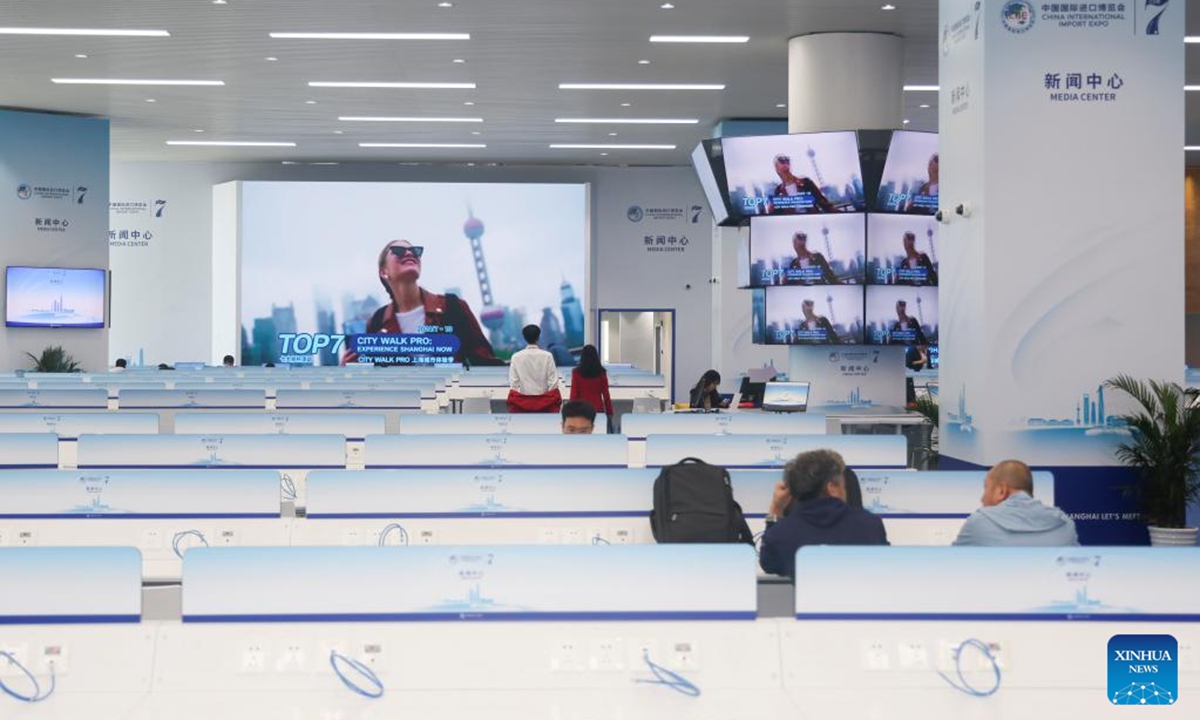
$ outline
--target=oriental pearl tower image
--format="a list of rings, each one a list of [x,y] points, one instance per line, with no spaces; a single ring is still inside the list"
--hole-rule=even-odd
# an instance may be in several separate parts
[[[483,304],[480,321],[489,330],[490,340],[494,346],[503,346],[502,330],[505,324],[505,311],[495,304],[481,241],[485,231],[484,223],[473,215],[473,211],[468,207],[469,217],[463,227],[464,234],[471,243],[475,267]]]

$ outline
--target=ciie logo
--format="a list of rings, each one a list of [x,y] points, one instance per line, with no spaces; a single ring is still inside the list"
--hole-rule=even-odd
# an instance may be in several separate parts
[[[634,205],[629,207],[626,214],[629,221],[636,223],[641,222],[644,217],[644,211],[639,205]]]
[[[1146,31],[1146,35],[1160,35],[1160,29],[1159,25],[1162,15],[1165,13],[1169,0],[1146,0],[1146,8],[1157,7],[1162,8],[1147,22]]]
[[[1178,644],[1175,638],[1169,635],[1118,635],[1111,638],[1108,645],[1108,700],[1115,705],[1174,705],[1178,698]]]
[[[23,183],[17,186],[17,197],[22,200],[28,200],[32,195],[32,187],[27,184]]]
[[[694,225],[699,223],[700,216],[703,210],[703,207],[699,205],[690,205],[691,221]]]
[[[154,218],[162,218],[165,207],[167,201],[162,199],[157,199],[154,204],[155,209],[154,214]]]
[[[83,204],[86,195],[88,190],[87,186],[78,186],[76,190],[77,194],[77,204]]]
[[[830,352],[828,360],[831,363],[838,363],[841,359],[841,354],[837,352]]]
[[[1035,11],[1031,3],[1025,0],[1014,0],[1003,4],[1001,15],[1004,27],[1012,33],[1023,33],[1032,28],[1035,20]]]

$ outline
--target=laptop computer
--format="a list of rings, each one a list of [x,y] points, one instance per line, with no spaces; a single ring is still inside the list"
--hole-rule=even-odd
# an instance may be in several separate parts
[[[763,396],[762,409],[769,412],[805,412],[807,408],[810,386],[810,382],[767,382],[765,388]]]

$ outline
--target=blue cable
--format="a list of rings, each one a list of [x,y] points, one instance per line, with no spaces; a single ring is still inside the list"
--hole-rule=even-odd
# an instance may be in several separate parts
[[[337,676],[346,687],[357,694],[370,699],[378,699],[384,695],[384,685],[375,673],[363,663],[340,654],[335,649],[330,652],[330,664]],[[374,690],[364,688],[354,682],[344,674],[337,663],[342,662],[357,672],[374,686]]]
[[[29,680],[33,687],[33,694],[28,696],[20,694],[7,685],[4,681],[0,679],[0,691],[18,701],[28,703],[35,703],[43,701],[52,695],[56,686],[56,678],[53,667],[50,668],[50,686],[46,692],[42,694],[40,684],[32,672],[8,652],[0,651],[0,658],[6,659],[8,663],[17,667]]]
[[[644,652],[643,659],[651,673],[655,676],[655,680],[636,679],[635,683],[663,685],[681,694],[691,697],[698,697],[701,693],[700,689],[686,678],[655,663],[650,658],[648,652]]]
[[[393,530],[399,531],[400,544],[403,546],[409,546],[409,536],[405,528],[401,525],[397,523],[391,523],[382,530],[379,537],[378,545],[381,547],[386,546],[386,539]]]
[[[283,497],[284,501],[296,501],[296,489],[293,481],[289,474],[283,473],[281,477],[281,482]]]
[[[197,530],[185,530],[174,535],[172,541],[172,547],[176,556],[182,560],[183,554],[179,546],[183,539],[189,536],[195,536],[205,547],[209,547],[209,544],[203,533]]]
[[[958,684],[939,670],[938,675],[955,689],[974,697],[987,697],[996,693],[1001,686],[1001,671],[997,660],[988,645],[977,639],[966,639],[960,644],[955,652],[955,668],[958,679]],[[994,686],[987,690],[982,690],[972,687],[963,676],[962,661],[963,650],[968,647],[974,647],[980,650],[990,662],[995,680]]]
[[[608,540],[604,539],[601,535],[597,534],[591,540],[591,545],[612,545]]]

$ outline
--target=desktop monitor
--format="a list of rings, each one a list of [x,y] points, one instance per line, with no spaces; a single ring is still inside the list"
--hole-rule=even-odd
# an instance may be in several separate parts
[[[810,386],[810,382],[767,382],[765,388],[762,404],[762,410],[772,412],[804,412],[807,408]]]
[[[105,324],[105,307],[107,271],[99,268],[68,268],[8,266],[6,277],[6,326],[11,327],[73,328],[103,328]]]

